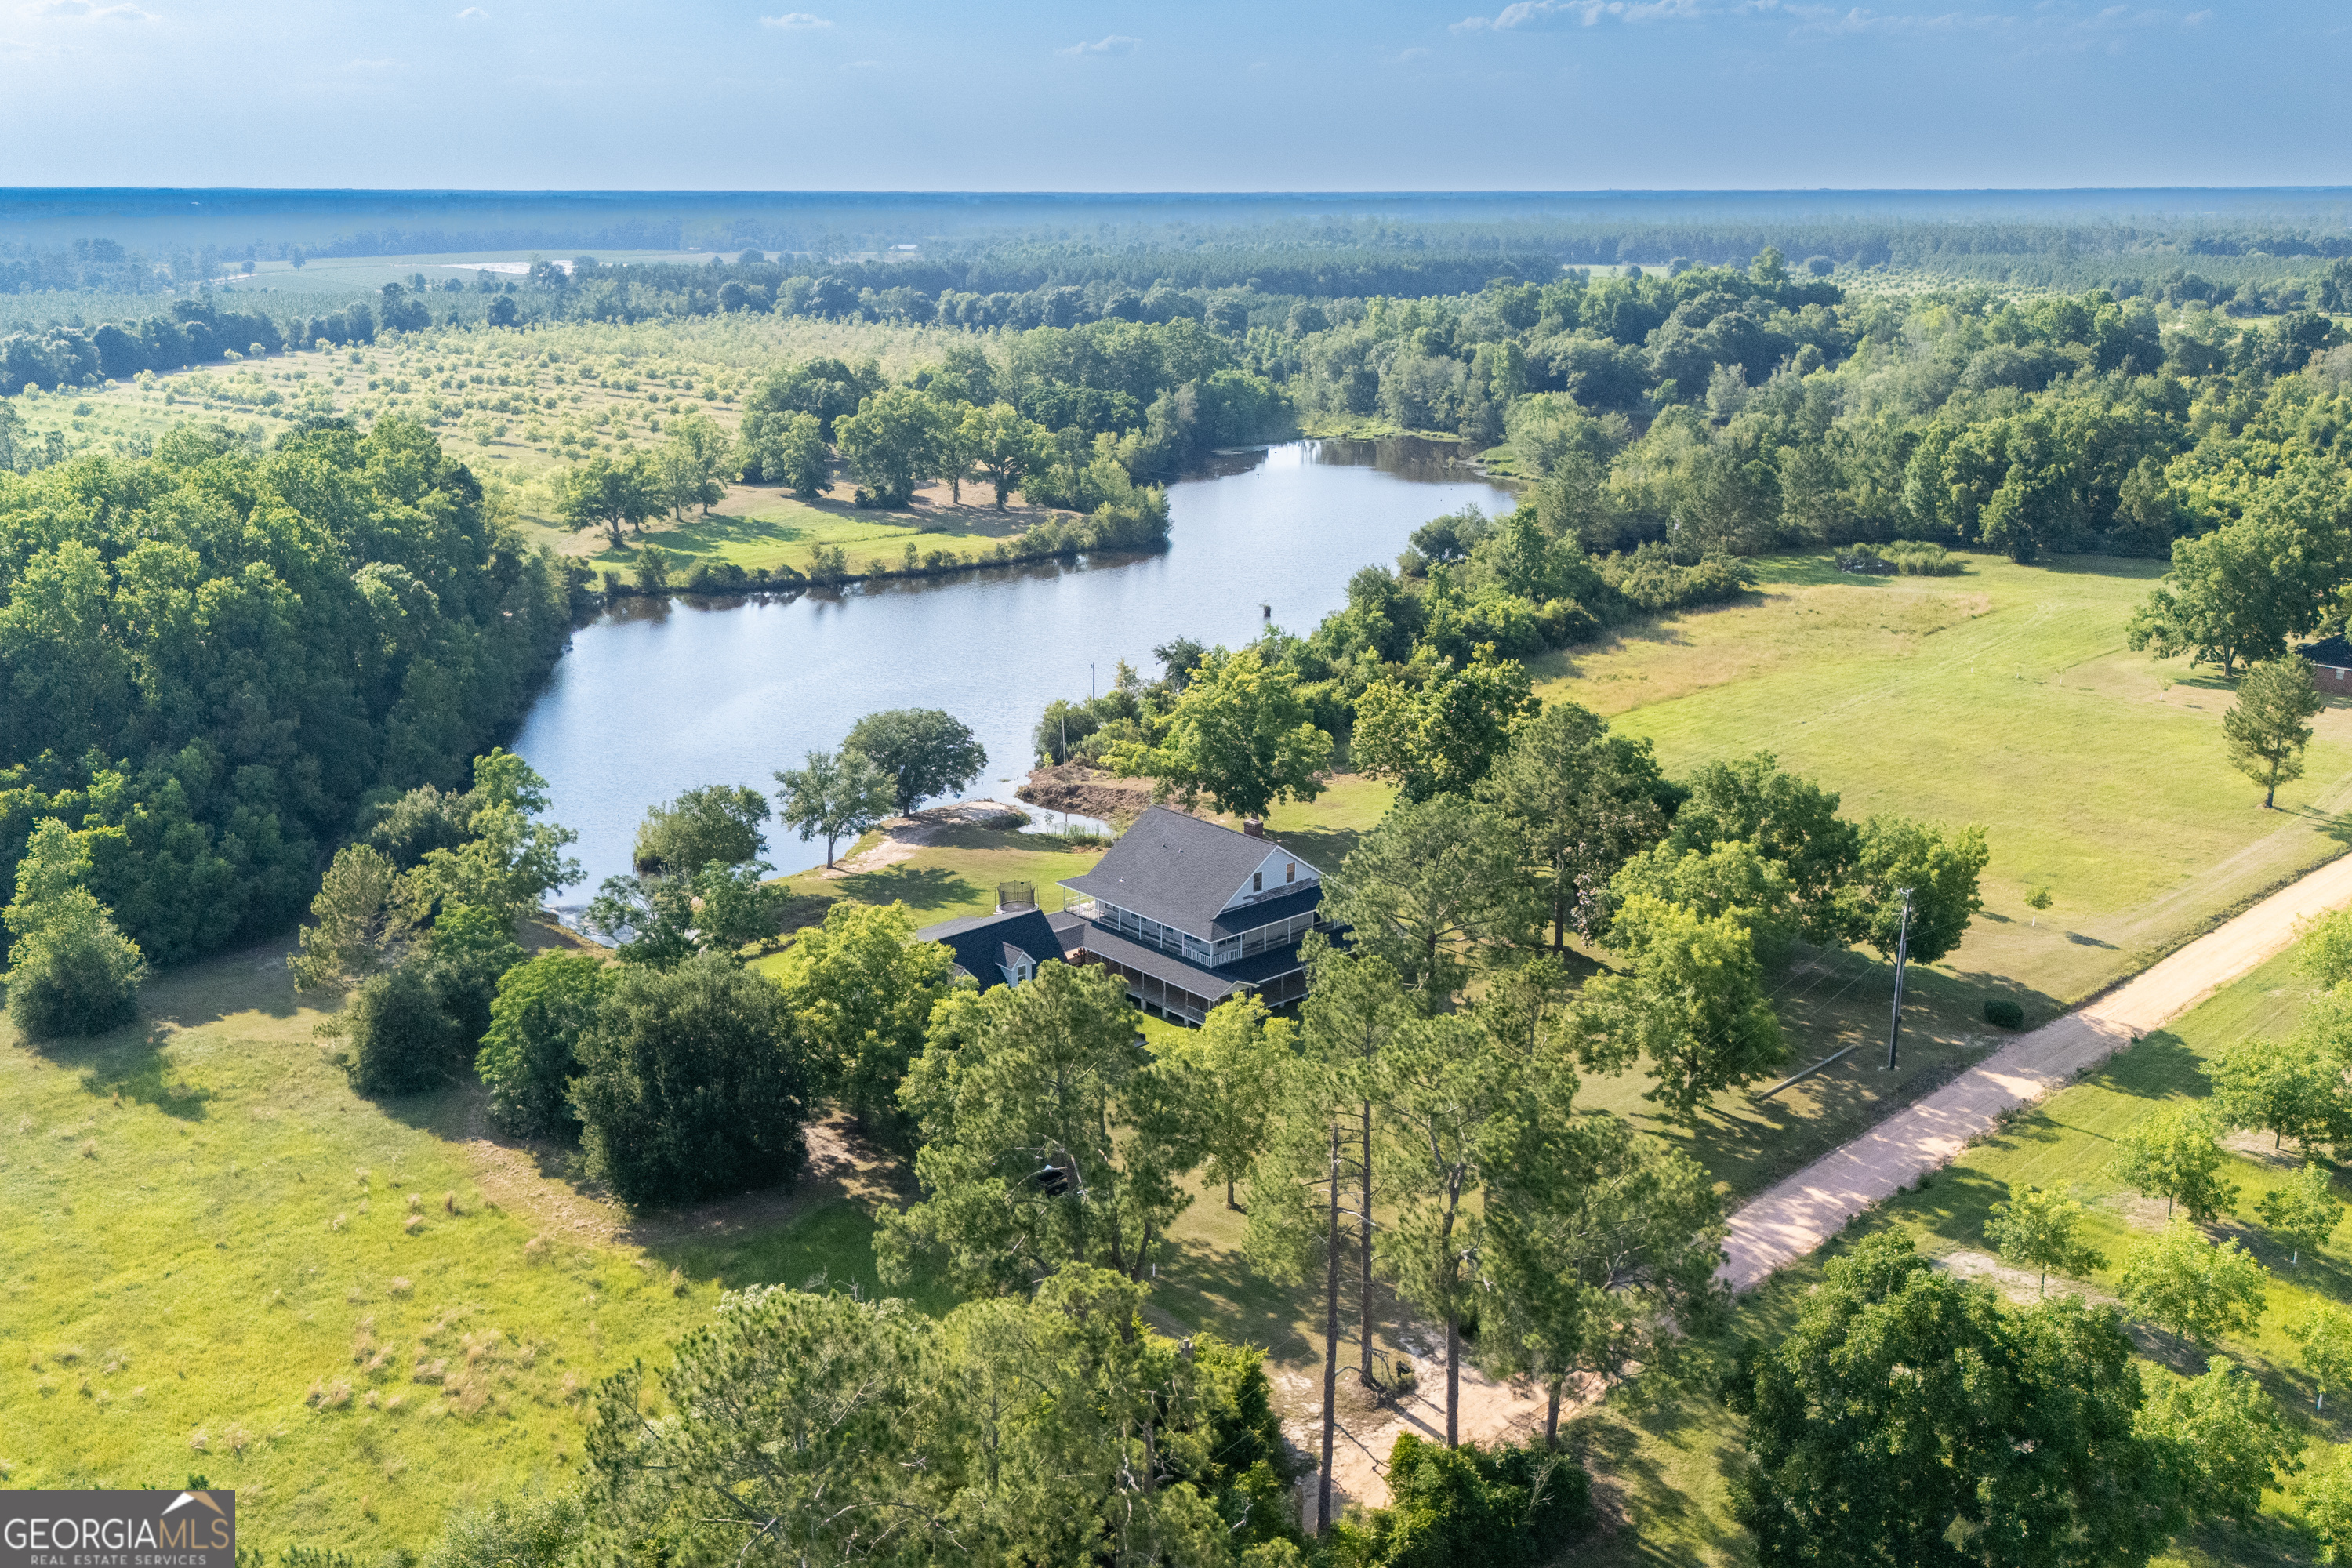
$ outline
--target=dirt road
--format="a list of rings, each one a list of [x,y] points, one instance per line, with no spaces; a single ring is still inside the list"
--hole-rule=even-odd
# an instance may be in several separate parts
[[[1943,1088],[1763,1193],[1734,1214],[1720,1276],[1736,1289],[1748,1289],[1838,1232],[1853,1215],[1949,1162],[2010,1108],[2041,1098],[2191,1007],[2213,991],[2254,969],[2294,941],[2297,921],[2352,903],[2352,856],[2322,866],[2092,1003],[2013,1040]]]

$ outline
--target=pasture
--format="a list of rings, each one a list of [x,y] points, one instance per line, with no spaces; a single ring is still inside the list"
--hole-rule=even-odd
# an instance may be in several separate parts
[[[311,1030],[325,1014],[292,990],[282,946],[236,953],[160,976],[144,990],[142,1023],[91,1042],[35,1047],[0,1035],[0,1478],[19,1488],[176,1485],[191,1471],[237,1489],[249,1545],[420,1548],[436,1533],[447,1510],[520,1489],[568,1486],[580,1453],[583,1390],[707,1318],[721,1289],[761,1280],[878,1288],[867,1237],[890,1174],[843,1140],[837,1123],[811,1128],[812,1163],[796,1188],[637,1219],[570,1180],[566,1155],[504,1139],[488,1122],[478,1086],[384,1102],[355,1097]]]
[[[1763,591],[1736,605],[1634,624],[1597,646],[1545,656],[1537,668],[1543,697],[1572,697],[1654,742],[1670,773],[1762,750],[1840,795],[1850,818],[1885,813],[1989,828],[1984,912],[1944,971],[2030,992],[2029,1016],[2037,1019],[2096,992],[2302,871],[2342,852],[2352,826],[2352,708],[2334,706],[2319,717],[2304,781],[2281,789],[2277,812],[2224,761],[2220,722],[2232,694],[2216,672],[2126,650],[2125,622],[2162,568],[2159,563],[2073,556],[2033,566],[1970,554],[1965,574],[1949,578],[1853,577],[1817,555],[1763,560]],[[2037,915],[2025,900],[2036,887],[2051,889],[2053,908]]]

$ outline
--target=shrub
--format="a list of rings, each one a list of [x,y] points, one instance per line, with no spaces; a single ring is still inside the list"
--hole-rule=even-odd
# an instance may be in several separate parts
[[[1538,629],[1548,647],[1559,647],[1588,641],[1598,636],[1601,623],[1575,599],[1555,599],[1547,602],[1537,612],[1536,621]]]
[[[1649,614],[1734,598],[1759,580],[1753,565],[1723,554],[1706,554],[1694,564],[1679,564],[1664,544],[1650,541],[1631,552],[1605,556],[1598,563],[1603,581],[1633,607]]]
[[[7,1012],[27,1037],[43,1038],[94,1035],[129,1022],[136,1014],[134,980],[139,970],[135,946],[117,936],[112,943],[89,931],[46,932],[19,943],[8,976]]]
[[[1395,1441],[1389,1474],[1391,1504],[1339,1530],[1333,1559],[1358,1568],[1517,1568],[1550,1560],[1561,1545],[1588,1527],[1591,1519],[1589,1476],[1567,1455],[1533,1447],[1498,1446],[1489,1448],[1470,1442],[1452,1450],[1405,1433]]]
[[[502,974],[523,961],[523,952],[511,937],[510,923],[503,912],[455,903],[444,908],[426,938],[422,955],[425,974],[444,1012],[451,1018],[461,1049],[479,1040],[490,1025],[492,1005]]]
[[[658,595],[667,593],[670,585],[669,556],[657,546],[649,543],[641,547],[635,572],[636,585],[645,595]]]
[[[446,1012],[422,963],[411,962],[369,978],[352,995],[337,1023],[350,1048],[348,1070],[354,1090],[364,1095],[398,1095],[423,1091],[443,1085],[457,1068],[463,1042],[458,1027]]]
[[[2024,1020],[2021,1005],[2014,1000],[2004,998],[1991,998],[1985,1001],[1982,1011],[1986,1023],[1998,1027],[2013,1030],[2022,1026]]]
[[[87,844],[55,817],[36,825],[16,869],[16,897],[5,910],[5,927],[15,938],[7,977],[7,1012],[28,1038],[48,1038],[100,1033],[127,1022],[135,1015],[135,987],[145,973],[141,948],[116,927],[108,910],[80,881],[91,870]]]
[[[580,1127],[568,1096],[571,1080],[579,1073],[574,1043],[593,1026],[603,1001],[619,976],[597,955],[549,952],[510,970],[500,980],[476,1066],[488,1090],[493,1116],[517,1134],[575,1139]]]
[[[696,564],[687,578],[687,592],[695,595],[714,595],[745,592],[751,579],[746,569],[737,563],[701,561]]]
[[[692,874],[711,862],[730,866],[759,859],[767,847],[761,828],[770,815],[770,803],[761,794],[740,786],[709,785],[688,790],[672,801],[650,806],[638,830],[633,851],[633,868],[640,875]]]
[[[1881,553],[1900,574],[1918,575],[1958,575],[1964,570],[1965,563],[1937,543],[1915,541],[1898,541],[1884,547]]]
[[[1946,575],[1958,574],[1964,570],[1965,563],[1937,543],[1916,541],[1898,541],[1884,545],[1858,543],[1840,552],[1835,558],[1838,570],[1850,573],[1875,574]]]
[[[806,1068],[776,985],[719,955],[704,952],[668,971],[629,965],[600,1009],[597,1023],[576,1045],[583,1071],[572,1089],[591,1168],[633,1207],[669,1205],[787,1180],[802,1160]]]
[[[29,1038],[40,1039],[96,1035],[130,1022],[136,1015],[136,986],[145,972],[138,946],[118,931],[93,899],[87,907],[18,938],[7,975],[7,1012],[21,1032]]]
[[[586,1518],[578,1498],[566,1494],[495,1500],[487,1506],[452,1515],[440,1540],[425,1554],[424,1568],[554,1568],[570,1555],[586,1531]]]

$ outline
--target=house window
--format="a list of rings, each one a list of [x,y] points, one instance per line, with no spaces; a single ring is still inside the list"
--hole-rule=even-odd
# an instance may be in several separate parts
[[[1252,889],[1253,892],[1258,892],[1263,890],[1263,871],[1253,872],[1253,884]]]
[[[1295,882],[1297,867],[1295,862],[1286,863],[1285,879],[1286,884]]]

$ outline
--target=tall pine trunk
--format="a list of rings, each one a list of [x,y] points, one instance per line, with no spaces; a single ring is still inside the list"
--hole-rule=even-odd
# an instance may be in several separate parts
[[[1360,1376],[1366,1386],[1371,1383],[1373,1371],[1372,1270],[1373,1238],[1370,1216],[1373,1194],[1371,1152],[1371,1103],[1368,1099],[1362,1105],[1360,1229]]]
[[[1449,1310],[1446,1321],[1447,1348],[1446,1422],[1446,1443],[1448,1447],[1458,1447],[1458,1397],[1460,1342],[1458,1315]]]
[[[1327,1239],[1327,1309],[1322,1437],[1317,1531],[1318,1538],[1328,1534],[1331,1521],[1339,1331],[1339,1129],[1335,1117],[1331,1124],[1329,1176],[1330,1182]]]

